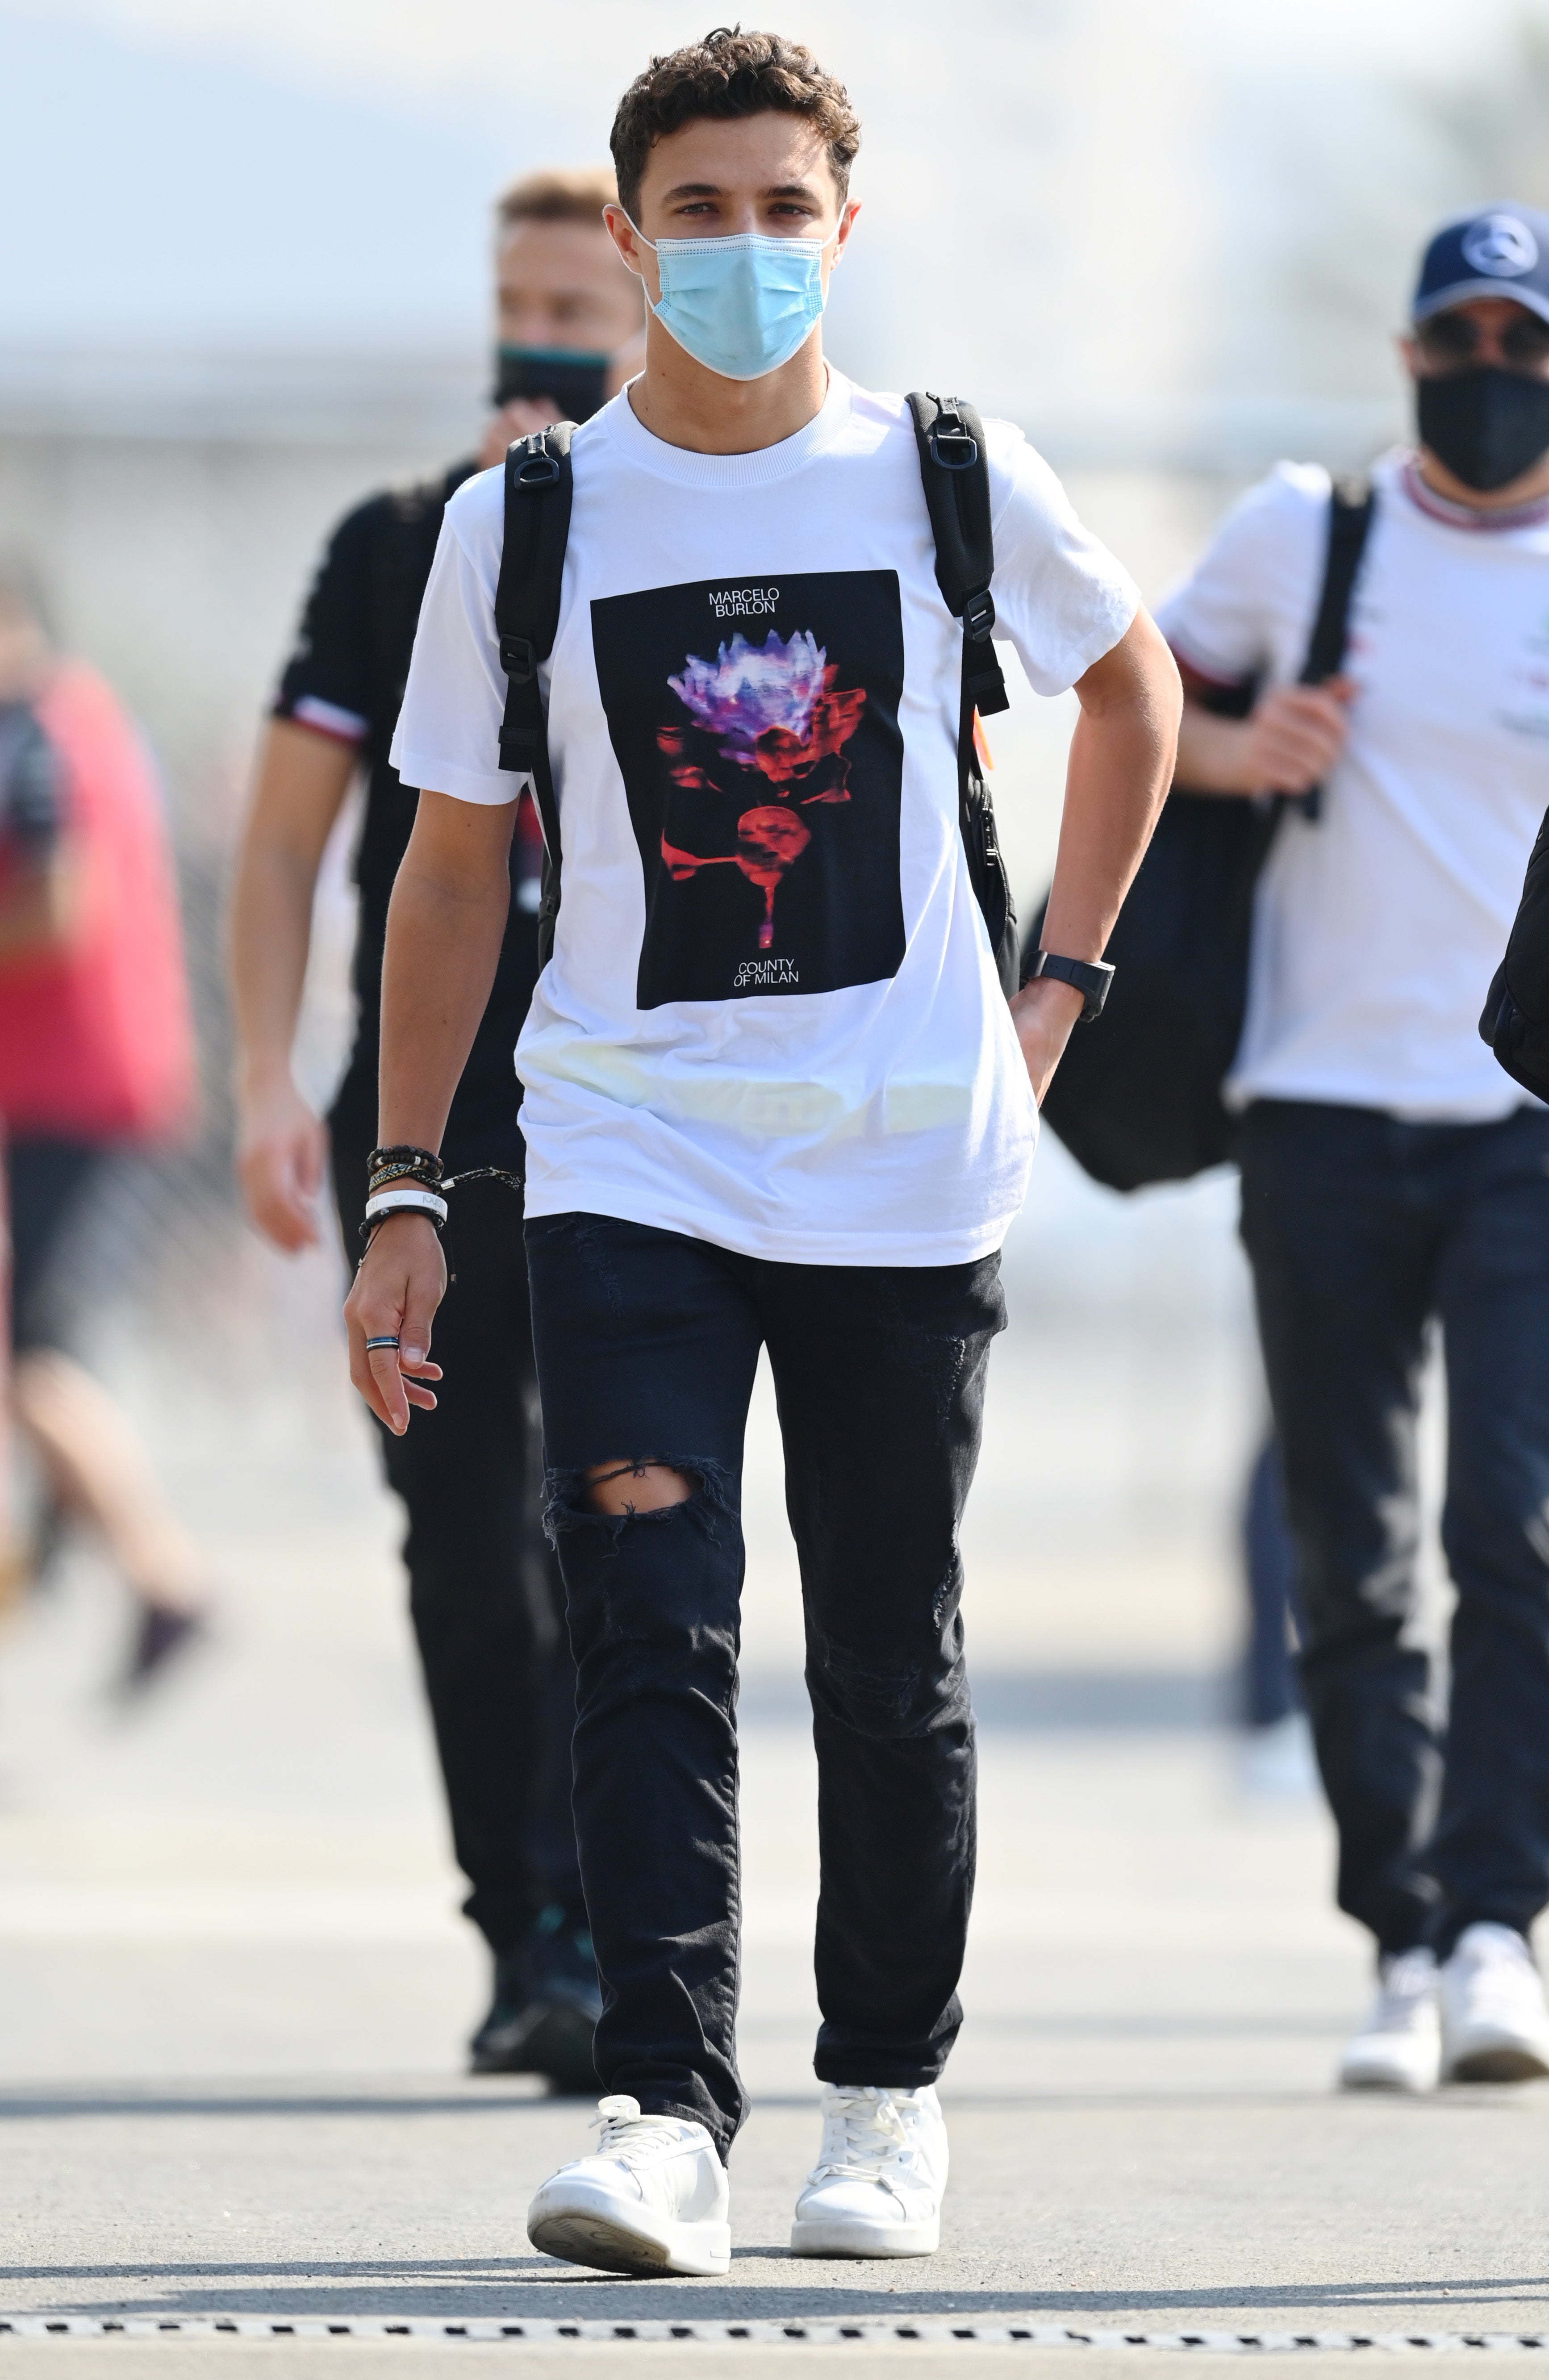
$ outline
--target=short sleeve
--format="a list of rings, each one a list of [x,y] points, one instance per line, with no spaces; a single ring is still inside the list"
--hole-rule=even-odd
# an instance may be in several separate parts
[[[379,497],[358,507],[341,523],[329,540],[309,591],[295,647],[283,674],[272,713],[354,746],[362,742],[373,727],[368,606]]]
[[[494,589],[499,569],[502,480],[499,471],[480,474],[463,487],[448,505],[421,607],[408,676],[390,758],[404,783],[488,807],[509,804],[532,780],[500,768],[499,735],[507,696],[494,625]]]
[[[1327,472],[1317,467],[1283,464],[1235,504],[1195,566],[1157,608],[1157,622],[1180,662],[1207,680],[1233,686],[1262,674],[1283,677],[1306,638],[1309,609],[1315,591],[1330,483]]]
[[[1121,565],[1083,526],[1057,476],[1016,428],[1002,422],[986,423],[995,556],[993,585],[998,633],[1012,642],[1034,689],[1045,697],[1062,693],[1121,639],[1140,607],[1139,591]]]

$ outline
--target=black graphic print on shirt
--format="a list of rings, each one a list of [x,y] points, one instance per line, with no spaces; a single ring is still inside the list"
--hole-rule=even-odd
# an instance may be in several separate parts
[[[897,573],[880,570],[793,575],[753,582],[703,581],[592,601],[591,612],[598,680],[644,870],[646,921],[635,994],[642,1010],[671,1002],[832,990],[896,975],[905,946],[901,888],[902,627]]]

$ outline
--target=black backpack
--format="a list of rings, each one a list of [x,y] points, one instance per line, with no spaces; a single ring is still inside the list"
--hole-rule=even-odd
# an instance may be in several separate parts
[[[1084,1170],[1101,1184],[1126,1192],[1155,1183],[1187,1179],[1233,1156],[1234,1121],[1221,1100],[1221,1085],[1235,1057],[1245,1017],[1254,888],[1290,798],[1315,819],[1321,790],[1262,802],[1173,787],[1104,954],[1116,969],[1102,1016],[1073,1034],[1046,1095],[1042,1114]],[[1321,595],[1300,683],[1313,686],[1338,673],[1345,655],[1351,595],[1373,515],[1372,491],[1361,480],[1334,486]],[[1225,691],[1209,707],[1245,716],[1256,693],[1252,686]],[[1023,953],[1024,976],[1040,945],[1047,899],[1031,928]]]
[[[988,477],[981,418],[968,404],[916,391],[909,397],[935,542],[937,580],[950,612],[964,623],[958,756],[960,827],[972,880],[1006,995],[1017,989],[1017,919],[973,734],[974,710],[987,715],[1008,708],[1008,696],[990,638],[996,618],[989,586],[994,565]],[[494,606],[501,662],[509,688],[499,741],[501,769],[531,773],[544,840],[543,880],[539,918],[539,967],[548,963],[560,901],[562,844],[538,672],[557,633],[573,491],[570,448],[575,424],[561,423],[513,443],[506,455],[503,546]]]
[[[1505,957],[1491,983],[1479,1025],[1479,1032],[1507,1073],[1538,1099],[1549,1100],[1549,817],[1546,813],[1530,856],[1519,906],[1511,929]]]

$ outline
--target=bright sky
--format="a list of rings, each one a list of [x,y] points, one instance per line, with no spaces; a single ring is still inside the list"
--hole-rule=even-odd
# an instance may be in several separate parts
[[[17,348],[471,351],[485,340],[487,204],[501,183],[530,164],[603,155],[613,101],[647,53],[706,30],[708,0],[573,0],[551,11],[503,0],[0,0],[0,68],[8,96],[0,163],[0,322]],[[1322,93],[1363,74],[1377,86],[1445,74],[1466,44],[1471,60],[1489,48],[1506,0],[977,0],[956,44],[943,39],[940,0],[802,0],[778,18],[846,79],[867,127],[854,188],[870,209],[832,312],[837,352],[883,385],[914,385],[941,374],[1015,410],[1029,387],[1069,407],[1122,397],[1168,403],[1208,374],[1222,275],[1210,265],[1234,229],[1301,203],[1300,172],[1288,174],[1271,136],[1299,106],[1315,125]]]
[[[428,84],[528,86],[535,75],[546,91],[620,86],[647,48],[668,47],[705,29],[704,6],[636,0],[570,0],[563,12],[544,17],[503,0],[33,0],[7,11],[236,54],[354,90],[369,81],[421,94]],[[1082,0],[1083,13],[1122,35],[1146,18],[1185,34],[1204,17],[1212,33],[1274,57],[1389,58],[1415,69],[1478,44],[1482,30],[1501,12],[1483,0],[1459,10],[1455,0]],[[883,47],[909,48],[934,28],[929,45],[932,81],[952,69],[942,53],[939,7],[908,4],[845,5],[843,0],[803,0],[773,19],[860,82]],[[1016,12],[1025,22],[1053,19],[1061,9],[1023,0]],[[834,37],[848,38],[856,55],[841,61]],[[973,21],[990,28],[999,11],[993,9]]]

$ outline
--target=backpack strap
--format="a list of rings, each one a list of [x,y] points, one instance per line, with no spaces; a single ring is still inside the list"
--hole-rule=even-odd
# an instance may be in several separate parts
[[[1357,576],[1375,510],[1374,492],[1368,479],[1358,476],[1335,480],[1331,492],[1325,561],[1318,607],[1299,683],[1308,686],[1319,686],[1340,672],[1348,647],[1349,613]],[[1313,821],[1321,815],[1323,788],[1320,783],[1295,799],[1304,817]]]
[[[1003,677],[991,639],[996,616],[990,587],[994,565],[989,483],[982,421],[975,408],[962,400],[915,391],[907,397],[920,455],[923,485],[934,535],[936,577],[948,609],[964,625],[964,683],[981,717],[1010,708]]]
[[[991,638],[996,616],[990,587],[994,560],[988,470],[981,417],[967,402],[916,391],[907,396],[919,454],[923,487],[934,535],[936,580],[950,613],[963,622],[958,754],[960,826],[974,889],[985,920],[1000,980],[1009,996],[1017,989],[1019,968],[1015,913],[974,736],[975,713],[985,717],[1009,709],[1009,696]]]
[[[1340,672],[1348,644],[1349,613],[1355,582],[1374,512],[1374,492],[1364,476],[1337,479],[1332,486],[1324,574],[1318,609],[1299,683],[1314,686]]]
[[[557,629],[573,496],[571,445],[575,424],[564,421],[514,442],[505,457],[503,545],[493,609],[501,664],[508,679],[507,699],[499,736],[500,769],[531,775],[544,844],[543,881],[539,918],[539,965],[549,960],[559,904],[562,855],[559,818],[551,766],[539,666],[551,655]]]

